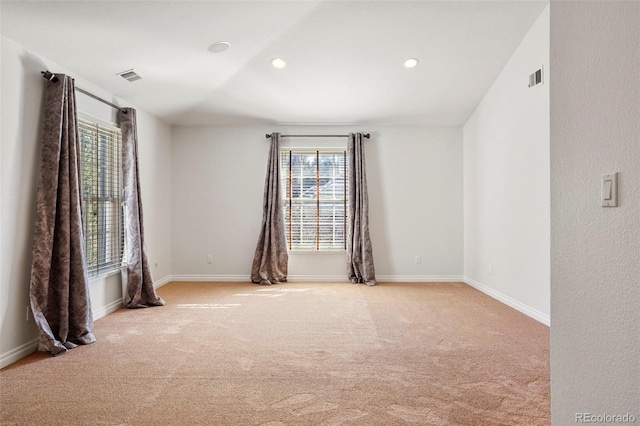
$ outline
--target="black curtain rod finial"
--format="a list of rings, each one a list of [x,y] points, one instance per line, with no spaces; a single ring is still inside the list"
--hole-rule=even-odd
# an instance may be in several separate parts
[[[59,81],[58,77],[54,74],[48,71],[41,71],[41,73],[45,79],[49,80],[47,81],[55,82]]]

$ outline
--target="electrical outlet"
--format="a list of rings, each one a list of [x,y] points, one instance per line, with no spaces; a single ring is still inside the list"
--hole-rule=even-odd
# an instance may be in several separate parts
[[[159,261],[155,260],[154,264],[157,269],[158,266],[158,262]]]
[[[415,256],[415,264],[421,264],[421,256]]]
[[[208,255],[207,258],[207,262],[208,264],[212,264],[213,262],[213,257],[212,255]]]
[[[493,265],[491,264],[488,265],[488,269],[487,271],[489,275],[492,275],[494,271]]]

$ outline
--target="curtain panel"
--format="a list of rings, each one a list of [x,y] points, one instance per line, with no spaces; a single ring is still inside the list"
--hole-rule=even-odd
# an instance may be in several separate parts
[[[282,206],[279,159],[280,153],[280,144],[281,134],[272,132],[270,153],[268,159],[263,201],[263,216],[262,223],[251,272],[251,282],[268,285],[287,281],[288,265],[288,255],[287,251],[283,211]]]
[[[349,182],[347,234],[347,251],[348,277],[351,283],[364,283],[371,286],[376,284],[375,273],[369,229],[369,222],[368,215],[369,211],[363,137],[362,133],[350,133],[348,139]]]
[[[30,302],[35,322],[40,332],[40,347],[57,356],[80,344],[90,344],[96,340],[93,334],[93,319],[88,286],[88,278],[85,258],[82,216],[80,150],[78,131],[74,79],[58,73],[58,81],[48,81],[45,87],[42,129],[41,175],[38,188],[33,243],[30,288]]]
[[[165,301],[157,295],[153,286],[145,244],[142,203],[140,192],[138,156],[138,143],[136,113],[134,108],[126,108],[118,113],[122,135],[122,158],[124,213],[124,225],[125,243],[123,257],[123,262],[126,268],[126,287],[123,301],[125,308],[140,308],[165,305]]]

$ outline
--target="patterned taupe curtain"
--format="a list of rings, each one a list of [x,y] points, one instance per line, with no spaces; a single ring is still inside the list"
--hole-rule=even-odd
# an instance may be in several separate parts
[[[369,222],[368,217],[369,209],[365,165],[363,137],[362,133],[350,133],[348,141],[349,176],[349,188],[347,246],[348,276],[351,283],[363,283],[370,285],[376,285],[375,272],[369,230]]]
[[[280,133],[273,133],[271,139],[271,149],[269,154],[263,201],[263,217],[261,230],[255,253],[251,274],[251,282],[268,285],[287,281],[288,265],[288,258],[281,198],[279,157],[280,153]]]
[[[30,302],[35,322],[40,332],[40,346],[57,356],[80,344],[89,344],[95,342],[85,257],[82,218],[79,141],[78,135],[74,79],[58,73],[56,81],[48,81],[45,89],[43,115],[42,136],[41,176],[38,188],[32,257],[32,266],[30,288]]]
[[[122,162],[124,189],[124,211],[125,245],[123,256],[123,261],[126,265],[126,289],[123,299],[124,306],[128,308],[137,308],[166,305],[164,300],[157,295],[154,288],[145,247],[142,204],[140,194],[138,156],[138,145],[136,111],[132,108],[124,108],[126,112],[120,111],[119,116],[122,135]]]

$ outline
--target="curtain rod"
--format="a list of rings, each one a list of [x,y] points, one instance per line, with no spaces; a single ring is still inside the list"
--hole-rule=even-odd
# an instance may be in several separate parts
[[[120,107],[97,96],[78,87],[75,87],[75,90],[108,105],[115,109],[116,109],[123,113],[127,113],[126,109]],[[41,71],[42,76],[49,81],[57,82],[59,80],[56,75],[48,71]]]
[[[280,136],[284,138],[287,137],[347,137],[350,135],[282,135]],[[368,139],[370,138],[370,134],[368,132],[367,134],[363,134],[364,137]],[[266,134],[266,138],[271,138],[273,134]]]

